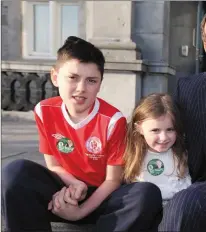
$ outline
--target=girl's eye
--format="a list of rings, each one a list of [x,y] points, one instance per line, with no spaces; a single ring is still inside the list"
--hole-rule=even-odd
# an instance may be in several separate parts
[[[174,131],[174,128],[169,128],[166,130],[170,132]]]

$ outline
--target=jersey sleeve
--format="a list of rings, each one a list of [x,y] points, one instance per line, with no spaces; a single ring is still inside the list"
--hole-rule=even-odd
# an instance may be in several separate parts
[[[39,136],[39,152],[43,154],[45,154],[52,155],[52,154],[48,141],[45,131],[44,125],[42,121],[41,110],[41,108],[40,103],[38,103],[34,110],[34,114],[37,127]]]
[[[113,129],[110,137],[108,141],[108,145],[107,149],[108,155],[107,165],[123,165],[123,155],[125,150],[126,144],[125,137],[126,139],[126,125],[127,125],[125,117],[121,117],[116,123]]]

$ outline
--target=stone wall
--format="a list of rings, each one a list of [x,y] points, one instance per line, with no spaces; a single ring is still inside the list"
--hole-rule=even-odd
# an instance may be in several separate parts
[[[21,1],[19,0],[5,0],[1,2],[2,10],[2,16],[1,14],[2,21],[2,25],[1,23],[2,29],[2,42],[1,40],[2,46],[2,60],[18,60],[22,58],[21,51],[22,45],[21,47],[22,37],[22,32],[21,28],[22,24],[21,19]]]
[[[49,63],[40,65],[40,61],[35,64],[30,62],[23,61],[19,62],[2,62],[2,109],[7,110],[14,110],[25,111],[32,110],[39,101],[50,97],[58,95],[58,90],[52,84],[50,78],[50,69],[53,64]],[[119,108],[126,117],[130,115],[137,102],[142,96],[142,83],[144,75],[147,70],[146,64],[141,60],[137,60],[132,62],[107,62],[105,66],[105,72],[103,82],[98,97],[102,98],[111,104]]]

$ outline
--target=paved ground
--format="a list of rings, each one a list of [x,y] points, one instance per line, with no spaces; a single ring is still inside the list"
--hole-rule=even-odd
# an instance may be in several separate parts
[[[2,128],[1,126],[2,132],[2,167],[13,160],[21,158],[33,160],[39,163],[44,164],[43,156],[38,152],[38,136],[36,126],[34,121],[32,112],[12,112],[10,113],[6,112],[2,112]]]
[[[13,160],[18,159],[28,159],[34,161],[43,165],[45,165],[42,154],[39,153],[38,148],[38,136],[36,126],[34,121],[33,112],[19,112],[11,111],[13,112],[1,111],[1,131],[2,129],[1,138],[1,152],[2,168],[7,164]],[[66,232],[83,231],[85,232],[90,231],[91,227],[78,227],[70,225],[66,225],[61,223],[54,223],[53,226],[53,231],[58,232]],[[2,231],[5,231],[4,225],[4,221],[2,224]]]

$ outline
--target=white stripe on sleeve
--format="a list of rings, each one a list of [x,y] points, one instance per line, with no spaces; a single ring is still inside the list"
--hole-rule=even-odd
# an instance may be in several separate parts
[[[41,108],[40,101],[35,107],[35,109],[34,109],[36,113],[43,123],[42,114]]]
[[[108,127],[107,134],[107,139],[108,141],[112,133],[113,129],[115,126],[117,122],[120,118],[124,117],[122,113],[120,112],[118,112],[114,114],[110,120]]]

